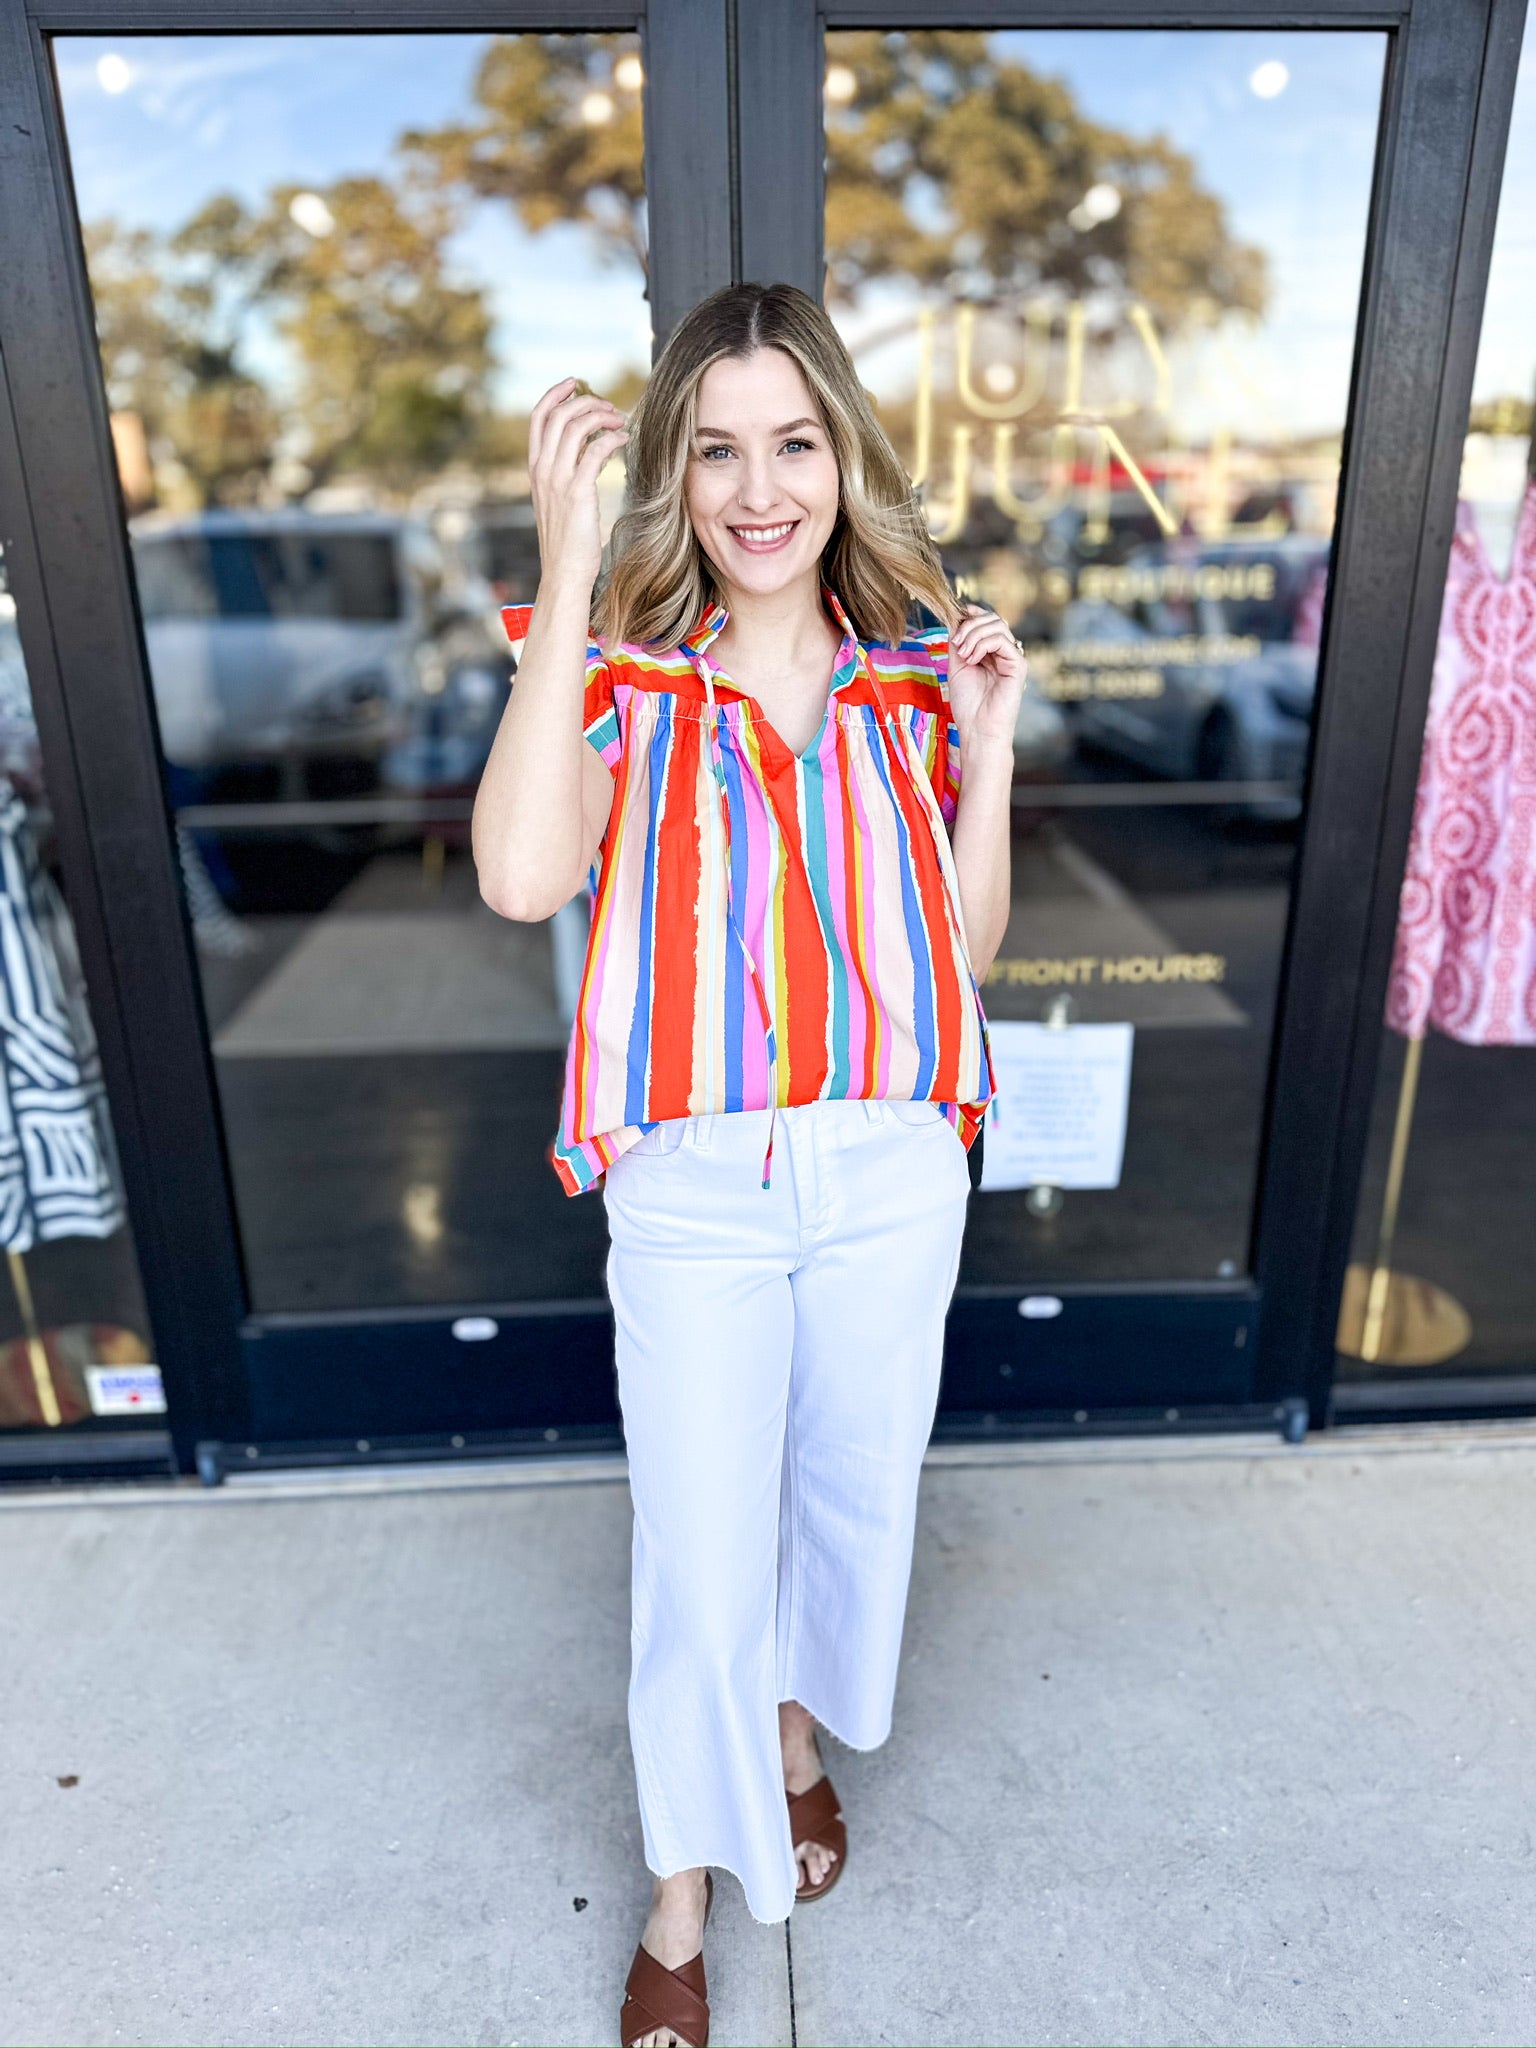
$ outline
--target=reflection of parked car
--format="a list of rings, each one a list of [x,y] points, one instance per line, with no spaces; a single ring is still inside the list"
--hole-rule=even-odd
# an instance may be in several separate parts
[[[532,604],[538,591],[540,565],[536,520],[532,504],[526,500],[485,502],[474,509],[469,546],[479,571],[492,590],[497,604]]]
[[[429,528],[405,517],[381,513],[319,515],[295,511],[220,511],[134,524],[133,553],[163,745],[172,764],[196,773],[203,792],[296,798],[362,793],[379,786],[471,780],[483,761],[506,690],[508,663],[494,636],[492,607],[467,590],[455,596],[446,586],[443,559]]]
[[[1027,684],[1018,709],[1013,740],[1015,780],[1033,783],[1052,782],[1059,779],[1072,750],[1072,740],[1066,722],[1057,706],[1038,694]]]
[[[1062,713],[1031,678],[1027,682],[1016,716],[1013,743],[1015,781],[1039,784],[1057,781],[1072,753],[1072,737]],[[917,622],[930,629],[939,623],[934,614],[921,605],[917,609]],[[1019,628],[1016,624],[1009,629],[1018,634]]]
[[[1328,555],[1327,543],[1312,537],[1280,536],[1202,543],[1180,538],[1140,551],[1118,568],[1080,573],[1078,596],[1062,616],[1057,694],[1068,702],[1078,737],[1172,779],[1299,783],[1304,771],[1315,688],[1320,621]],[[1299,799],[1285,799],[1276,808],[1295,814]]]

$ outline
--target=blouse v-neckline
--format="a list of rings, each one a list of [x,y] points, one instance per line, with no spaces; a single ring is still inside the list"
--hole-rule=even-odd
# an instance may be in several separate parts
[[[795,752],[768,716],[758,699],[709,658],[708,651],[730,617],[728,607],[720,600],[711,605],[682,643],[698,660],[707,663],[713,678],[726,684],[749,710],[755,727],[791,762],[798,774],[822,746],[831,716],[834,699],[861,672],[860,646],[846,612],[831,585],[821,583],[822,604],[839,626],[842,634],[820,720],[803,752]]]
[[[750,710],[755,728],[789,759],[797,769],[803,768],[807,760],[821,748],[830,716],[833,691],[830,687],[817,727],[802,753],[796,752],[769,718],[758,700],[734,681],[726,671],[712,665],[715,678],[725,683]]]

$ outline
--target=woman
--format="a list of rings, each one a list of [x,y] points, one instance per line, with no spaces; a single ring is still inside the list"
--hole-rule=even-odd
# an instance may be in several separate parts
[[[701,1944],[715,1865],[737,1873],[755,1918],[774,1922],[836,1883],[847,1855],[846,1827],[816,1746],[817,1723],[858,1749],[887,1737],[909,1573],[919,1467],[936,1401],[945,1312],[955,1282],[969,1186],[967,1154],[994,1086],[979,986],[1008,920],[1012,739],[1025,668],[1019,645],[995,613],[956,604],[907,477],[824,310],[793,286],[736,285],[697,305],[668,340],[630,422],[570,377],[543,393],[530,418],[530,471],[543,573],[515,684],[475,806],[474,849],[485,900],[509,918],[546,919],[594,874],[592,923],[552,1163],[569,1193],[604,1185],[618,1379],[635,1513],[630,1728],[653,1896],[620,2015],[625,2044],[704,2043],[709,2019]],[[597,473],[628,443],[628,493],[601,593]],[[913,599],[945,623],[910,631]]]

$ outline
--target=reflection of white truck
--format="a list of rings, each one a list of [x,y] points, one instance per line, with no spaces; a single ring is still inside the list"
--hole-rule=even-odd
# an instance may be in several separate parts
[[[238,510],[135,522],[130,535],[163,747],[170,762],[210,779],[240,770],[241,793],[258,798],[297,798],[360,792],[390,781],[389,761],[407,755],[426,715],[448,737],[477,729],[464,755],[467,774],[479,766],[504,693],[507,663],[490,630],[490,606],[470,592],[455,598],[445,586],[445,561],[428,527],[400,515]]]
[[[1318,659],[1318,635],[1328,557],[1327,543],[1314,537],[1280,536],[1202,544],[1181,539],[1140,551],[1122,566],[1080,572],[1079,595],[1063,614],[1051,690],[1066,705],[1078,738],[1171,779],[1300,783],[1307,755]],[[1287,798],[1279,805],[1294,815],[1300,800]]]

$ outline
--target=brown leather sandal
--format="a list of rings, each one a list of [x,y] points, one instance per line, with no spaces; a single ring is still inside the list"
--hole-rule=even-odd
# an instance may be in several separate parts
[[[805,1903],[821,1897],[835,1885],[841,1875],[847,1859],[847,1832],[838,1800],[829,1777],[825,1775],[802,1794],[787,1794],[793,1847],[814,1841],[834,1853],[834,1860],[828,1873],[818,1885],[798,1885],[795,1896],[798,1903]]]
[[[703,1952],[675,1969],[668,1968],[639,1944],[628,1975],[620,2018],[620,2048],[631,2048],[644,2034],[668,2030],[691,2048],[707,2048],[709,2033],[709,2010]],[[706,1872],[706,1905],[703,1925],[707,1928],[713,1897],[712,1873]]]

